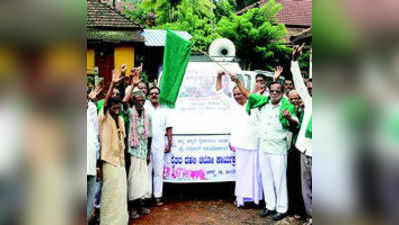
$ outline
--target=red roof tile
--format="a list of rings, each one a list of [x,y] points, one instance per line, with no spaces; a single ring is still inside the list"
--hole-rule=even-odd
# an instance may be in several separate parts
[[[312,26],[312,0],[276,0],[276,2],[282,4],[282,10],[278,13],[276,17],[277,21],[286,25],[303,26]],[[261,0],[237,12],[238,15],[242,14],[251,9],[255,7],[261,7],[266,4],[269,0]]]
[[[141,29],[141,26],[124,16],[118,11],[113,9],[106,4],[102,3],[97,0],[87,0],[87,27],[92,28],[124,28],[137,29]]]

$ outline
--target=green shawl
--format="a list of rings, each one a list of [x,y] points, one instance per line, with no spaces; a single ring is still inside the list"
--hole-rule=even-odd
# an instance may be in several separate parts
[[[268,96],[264,96],[252,93],[249,97],[248,99],[248,103],[246,109],[247,113],[250,114],[251,109],[253,109],[261,107],[269,103],[270,99],[270,97]],[[281,101],[280,113],[279,118],[282,125],[286,130],[289,126],[289,122],[285,117],[284,119],[283,114],[284,110],[288,110],[289,112],[292,116],[296,116],[296,111],[295,106],[291,104],[287,98],[283,97]]]
[[[308,138],[312,139],[312,118],[311,116],[309,123],[308,123],[305,135],[306,138]]]

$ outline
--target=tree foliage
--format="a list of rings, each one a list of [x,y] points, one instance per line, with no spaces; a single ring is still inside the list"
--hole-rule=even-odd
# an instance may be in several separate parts
[[[126,7],[124,7],[124,13],[134,21],[138,23],[139,24],[145,25],[147,20],[149,19],[149,16],[148,9],[143,6],[142,2],[136,2],[134,6],[134,9],[129,9]],[[125,0],[126,2],[129,0]]]
[[[152,12],[156,14],[157,18],[156,20],[157,24],[162,24],[171,22],[175,20],[176,18],[176,9],[181,0],[143,0],[142,5],[146,10],[147,13]]]
[[[256,7],[239,16],[235,14],[236,11],[256,1],[220,0],[176,0],[172,1],[166,0],[143,0],[136,4],[134,10],[127,13],[133,19],[144,24],[147,18],[148,13],[153,12],[156,16],[156,26],[150,28],[155,29],[163,29],[167,28],[175,30],[184,30],[191,34],[195,47],[206,52],[210,44],[217,38],[224,37],[233,41],[237,49],[237,56],[243,69],[256,70],[254,69],[271,70],[278,65],[286,65],[290,59],[291,49],[284,45],[287,34],[287,30],[283,24],[277,24],[274,17],[281,9],[281,5],[271,0],[261,8]]]
[[[215,10],[214,10],[216,21],[219,21],[223,16],[228,17],[229,17],[237,11],[236,8],[235,1],[233,0],[226,0],[222,1],[220,0],[215,2]]]
[[[217,31],[220,35],[233,41],[237,49],[237,57],[241,60],[241,64],[244,69],[249,69],[253,70],[258,69],[265,69],[272,70],[275,66],[284,64],[287,61],[289,61],[290,49],[284,45],[287,32],[285,26],[282,24],[277,24],[273,16],[281,10],[281,6],[272,0],[261,8],[254,8],[242,15],[238,16],[233,14],[229,17],[222,17],[217,26]]]
[[[177,6],[176,15],[176,19],[175,21],[157,26],[157,28],[165,29],[168,28],[174,30],[182,30],[186,31],[192,35],[192,40],[196,49],[206,51],[211,42],[220,37],[215,31],[216,27],[215,26],[216,19],[213,10],[215,9],[215,5],[211,1],[207,0],[199,0],[195,1],[187,0],[182,0],[180,4]]]

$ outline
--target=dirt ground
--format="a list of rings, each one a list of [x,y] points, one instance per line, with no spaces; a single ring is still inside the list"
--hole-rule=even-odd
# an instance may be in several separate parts
[[[276,223],[270,217],[262,218],[259,215],[260,210],[253,207],[246,209],[239,209],[233,205],[234,197],[234,183],[221,183],[219,184],[165,184],[165,191],[166,201],[164,206],[160,207],[153,207],[150,215],[144,216],[137,220],[131,220],[130,224],[141,225],[242,225],[270,225],[274,224],[291,225],[296,225],[303,224],[304,221],[298,221],[291,217],[287,217],[283,220]]]

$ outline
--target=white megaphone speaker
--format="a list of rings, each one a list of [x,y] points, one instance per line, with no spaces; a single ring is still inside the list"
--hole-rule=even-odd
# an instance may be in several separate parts
[[[210,44],[208,55],[215,61],[223,61],[225,62],[232,61],[236,55],[236,49],[234,43],[228,39],[224,38],[219,38],[221,39],[217,39]]]

